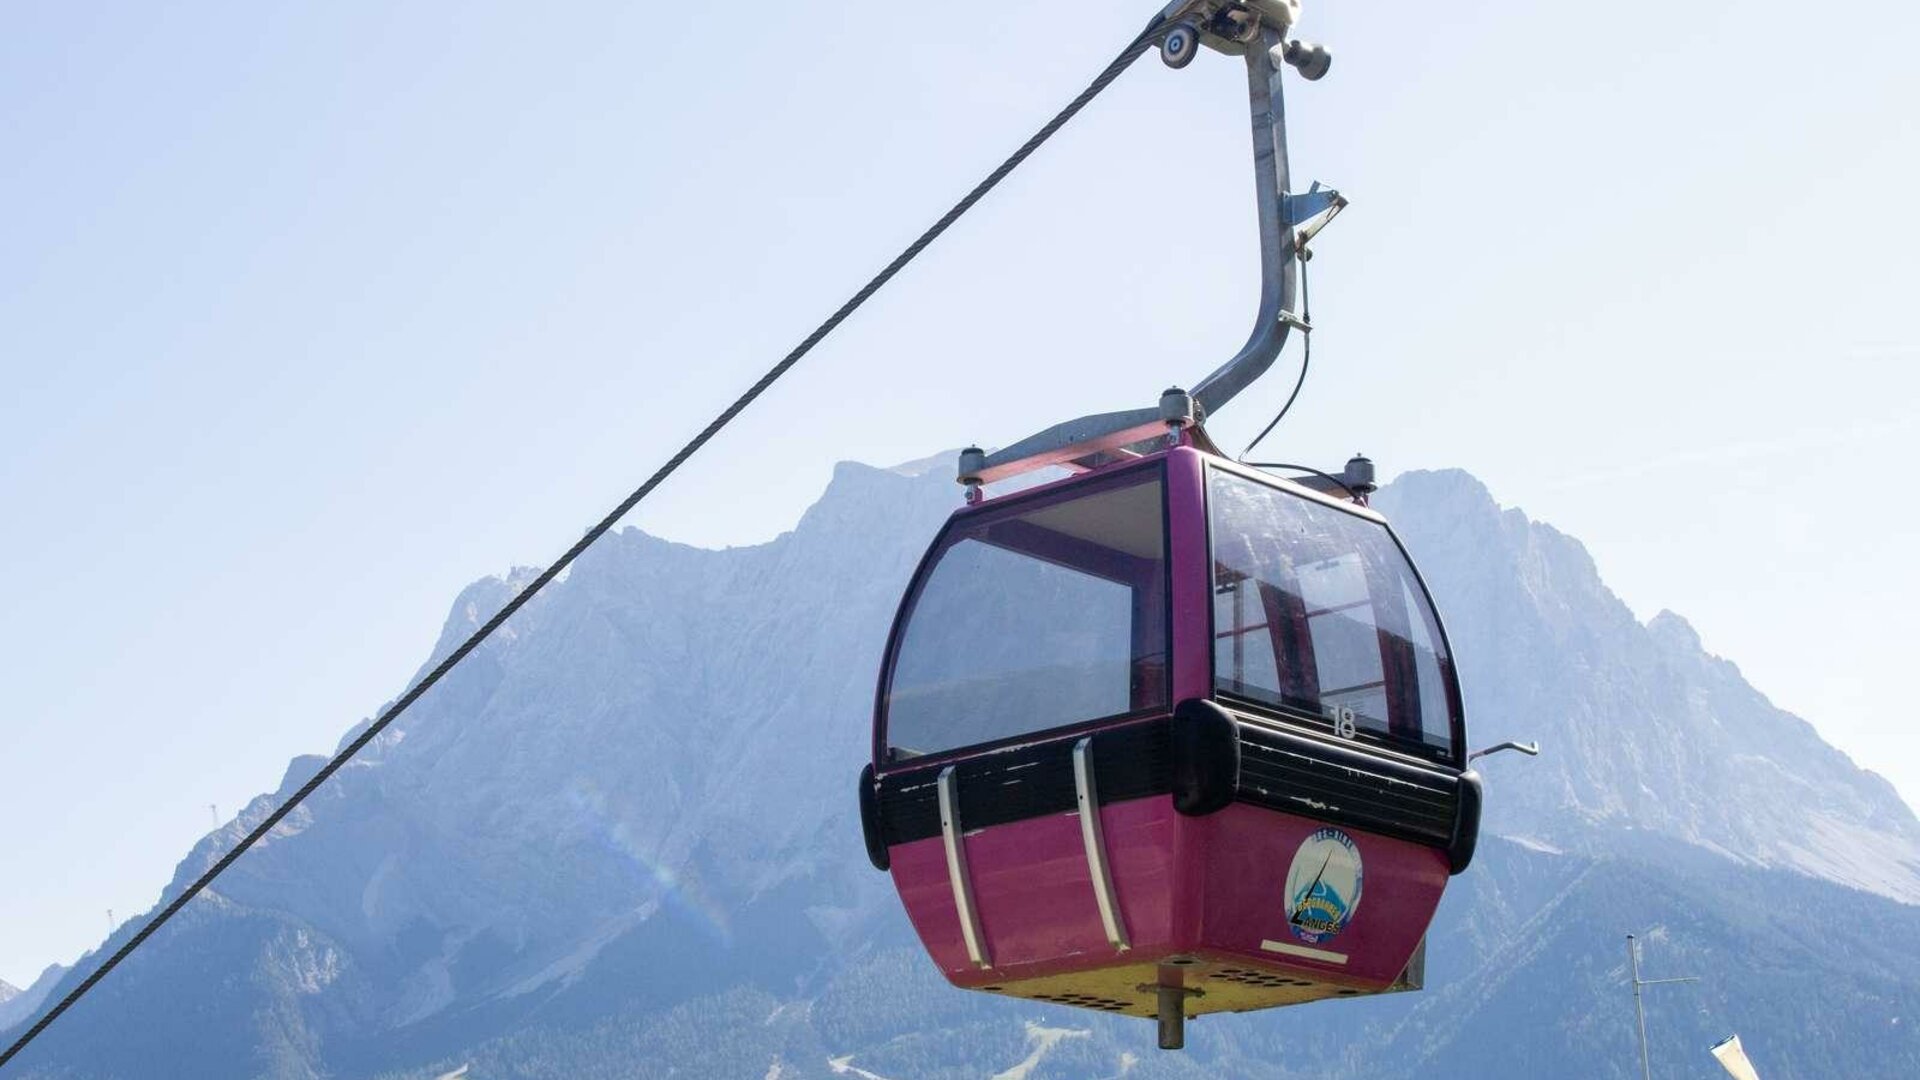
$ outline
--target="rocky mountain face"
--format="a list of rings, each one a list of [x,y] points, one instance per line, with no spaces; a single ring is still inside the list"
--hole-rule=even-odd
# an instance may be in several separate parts
[[[63,979],[69,969],[58,964],[47,967],[38,978],[23,991],[0,980],[0,1033],[35,1016],[53,987]]]
[[[1496,503],[1462,472],[1409,474],[1379,494],[1440,601],[1462,669],[1475,743],[1537,737],[1543,757],[1488,759],[1488,838],[1474,867],[1454,884],[1431,933],[1427,992],[1196,1022],[1186,1055],[1158,1054],[1148,1025],[950,990],[920,953],[886,879],[865,865],[853,801],[882,639],[907,576],[958,493],[941,467],[923,475],[847,464],[793,531],[765,545],[709,552],[627,530],[608,537],[19,1059],[24,1077],[432,1077],[693,1075],[808,1076],[1633,1076],[1638,1066],[1622,934],[1649,933],[1649,974],[1701,974],[1704,982],[1664,988],[1648,1023],[1656,1055],[1711,1076],[1705,1045],[1738,1028],[1765,1075],[1920,1075],[1920,825],[1890,789],[1770,704],[1672,614],[1642,625],[1605,587],[1579,543]],[[299,759],[281,785],[187,855],[170,889],[179,889],[321,764]],[[499,607],[526,574],[476,582],[456,602],[429,665]]]
[[[1536,737],[1553,750],[1528,765],[1488,808],[1493,829],[1579,850],[1612,850],[1622,829],[1672,838],[1757,865],[1790,867],[1911,903],[1920,903],[1920,828],[1891,785],[1824,742],[1807,722],[1776,707],[1744,681],[1735,665],[1709,653],[1685,619],[1665,611],[1643,626],[1605,586],[1579,542],[1512,509],[1500,510],[1482,485],[1463,472],[1405,475],[1375,498],[1417,558],[1454,639],[1476,744]]]

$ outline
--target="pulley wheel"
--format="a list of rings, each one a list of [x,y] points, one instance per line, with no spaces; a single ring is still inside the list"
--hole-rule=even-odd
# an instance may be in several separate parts
[[[1184,68],[1191,62],[1200,45],[1199,30],[1191,24],[1183,22],[1177,25],[1161,40],[1160,47],[1161,58],[1168,67],[1176,69]]]

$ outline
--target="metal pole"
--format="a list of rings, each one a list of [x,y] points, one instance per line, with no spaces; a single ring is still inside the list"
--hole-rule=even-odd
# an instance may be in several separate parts
[[[1642,991],[1645,986],[1699,981],[1697,977],[1681,977],[1647,980],[1640,978],[1638,963],[1638,943],[1635,935],[1627,934],[1627,940],[1630,963],[1630,974],[1634,994],[1639,1040],[1643,1080],[1651,1080],[1650,1064],[1645,1021]]]
[[[1186,993],[1181,987],[1162,985],[1156,988],[1158,1023],[1158,1047],[1163,1050],[1179,1050],[1184,1048],[1184,1004]]]
[[[1627,939],[1630,962],[1630,967],[1638,1027],[1640,1054],[1643,1080],[1651,1080],[1649,1055],[1646,1032],[1642,991],[1642,985],[1639,975],[1637,956],[1638,950],[1635,935],[1628,934]]]

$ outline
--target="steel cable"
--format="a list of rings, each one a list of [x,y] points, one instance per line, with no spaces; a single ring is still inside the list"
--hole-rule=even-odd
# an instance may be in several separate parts
[[[1242,451],[1236,460],[1246,463],[1246,459],[1261,442],[1268,436],[1290,411],[1300,394],[1310,367],[1313,324],[1311,314],[1308,266],[1311,257],[1303,252],[1299,262],[1302,305],[1301,319],[1298,325],[1302,332],[1303,358],[1295,384],[1280,410]]]
[[[1354,490],[1340,477],[1309,466],[1277,462],[1252,462],[1241,460],[1240,463],[1249,467],[1270,470],[1289,470],[1318,477],[1336,486],[1341,490],[1346,492],[1349,499],[1361,505],[1365,505],[1365,496]]]
[[[1060,110],[1056,115],[677,452],[669,460],[385,711],[296,791],[36,1021],[0,1055],[2,1068],[151,936],[447,674],[718,433],[1097,96],[1153,44],[1165,19],[1157,15],[1079,95]]]

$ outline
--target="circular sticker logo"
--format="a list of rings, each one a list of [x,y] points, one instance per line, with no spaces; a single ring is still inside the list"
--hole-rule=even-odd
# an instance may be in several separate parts
[[[1360,853],[1352,838],[1339,829],[1324,826],[1303,840],[1293,859],[1285,883],[1288,923],[1295,936],[1312,945],[1332,938],[1348,926],[1360,902],[1363,882],[1363,867]]]

